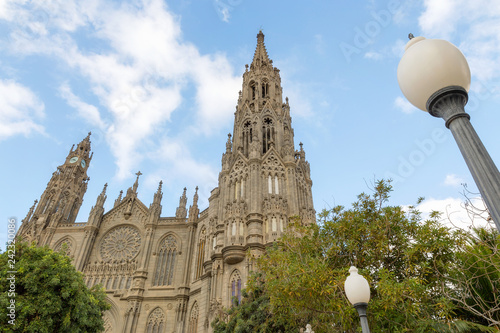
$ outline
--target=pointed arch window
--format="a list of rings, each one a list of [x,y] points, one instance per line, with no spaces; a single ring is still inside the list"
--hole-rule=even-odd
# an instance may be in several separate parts
[[[54,200],[55,195],[55,191],[53,189],[48,196],[47,201],[46,199],[45,205],[42,211],[42,214],[46,213],[50,212],[48,211],[51,205],[53,200]]]
[[[178,252],[178,247],[177,243],[175,239],[171,234],[164,239],[160,245],[156,268],[155,272],[155,276],[153,285],[158,286],[171,285],[173,281],[173,276],[175,264],[176,256]]]
[[[165,314],[161,308],[157,307],[150,314],[148,318],[147,325],[147,333],[162,333],[164,332],[165,322]]]
[[[235,270],[232,275],[230,279],[231,297],[231,304],[233,305],[237,305],[241,303],[241,283],[242,285],[241,277],[239,271]]]
[[[200,236],[198,244],[198,255],[197,262],[196,275],[196,279],[200,278],[200,277],[203,273],[203,268],[204,256],[206,240],[206,230],[204,227],[200,233]]]
[[[76,218],[76,214],[78,207],[78,199],[75,199],[75,200],[72,205],[70,209],[66,218],[69,223],[73,223]]]
[[[262,97],[264,98],[268,96],[269,90],[269,85],[266,80],[262,84]]]
[[[198,324],[199,310],[197,302],[195,302],[191,310],[190,316],[189,318],[188,333],[197,333]]]
[[[279,182],[278,177],[276,174],[274,178],[275,182],[275,194],[279,194]]]
[[[252,137],[253,133],[251,121],[249,120],[244,123],[243,128],[243,152],[245,156],[248,156],[250,148],[250,144],[252,143]]]
[[[264,119],[263,124],[262,131],[263,141],[262,139],[263,147],[263,153],[265,154],[270,148],[272,144],[274,144],[275,131],[273,122],[271,118],[268,117]]]
[[[47,200],[42,212],[42,214],[46,213],[50,205],[51,201],[52,198],[50,196]]]
[[[250,89],[250,98],[251,100],[255,100],[257,93],[257,87],[258,89],[256,82],[252,81],[249,85]]]
[[[54,247],[54,251],[57,252],[63,251],[64,254],[70,257],[73,251],[73,243],[69,237],[65,237],[60,241],[59,241],[57,245]]]

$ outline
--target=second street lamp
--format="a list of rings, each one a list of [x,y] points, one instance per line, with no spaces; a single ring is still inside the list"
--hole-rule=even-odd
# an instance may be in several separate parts
[[[410,34],[410,39],[405,48],[405,52],[399,64],[397,72],[398,82],[403,93],[410,103],[423,111],[427,111],[433,116],[444,119],[446,127],[450,129],[493,220],[500,232],[500,173],[470,122],[470,117],[465,111],[464,107],[467,102],[471,79],[469,67],[463,54],[452,44],[443,40],[414,37]]]
[[[370,299],[370,288],[368,283],[366,279],[362,276],[358,274],[358,269],[352,265],[349,270],[350,275],[347,278],[344,284],[345,291],[346,295],[350,302],[351,302],[358,312],[360,319],[362,330],[363,333],[370,333],[367,317],[367,306]]]

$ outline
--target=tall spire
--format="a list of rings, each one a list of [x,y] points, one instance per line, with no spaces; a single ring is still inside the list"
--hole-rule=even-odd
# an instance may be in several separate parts
[[[114,207],[118,206],[121,203],[122,199],[123,191],[122,189],[119,193],[119,195],[117,199],[115,200]]]
[[[187,199],[186,193],[187,189],[185,188],[184,188],[182,196],[180,198],[179,202],[179,206],[176,211],[176,217],[179,218],[186,218],[187,213],[186,209]]]
[[[163,193],[162,192],[162,186],[163,182],[164,181],[160,180],[157,191],[154,195],[153,201],[150,206],[150,223],[154,223],[153,224],[157,222],[160,216],[161,212],[161,202]]]
[[[28,222],[30,219],[33,213],[37,203],[38,203],[38,200],[35,200],[34,203],[29,210],[29,211],[26,217],[22,220],[23,224],[24,222]]]
[[[197,218],[199,213],[198,204],[198,185],[195,190],[195,193],[193,199],[193,204],[190,206],[189,211],[189,220],[190,222],[194,222]]]
[[[103,206],[105,201],[107,197],[106,194],[106,190],[108,185],[106,182],[101,193],[98,197],[96,202],[96,206],[104,207]]]
[[[226,153],[231,153],[232,149],[232,146],[231,135],[229,132],[228,137],[228,139],[226,143]]]
[[[163,184],[162,180],[160,180],[159,185],[157,191],[154,195],[154,199],[153,202],[156,203],[160,204],[161,202],[163,193],[162,192],[162,184]]]
[[[271,149],[282,152],[285,145],[285,139],[291,131],[291,120],[287,107],[283,103],[280,72],[273,64],[269,57],[264,44],[264,34],[260,30],[257,36],[257,44],[250,70],[244,72],[242,88],[236,108],[234,132],[232,138],[232,152],[241,152],[246,158],[258,158]],[[292,144],[289,139],[288,145]]]
[[[250,67],[251,71],[261,67],[270,67],[272,70],[272,60],[270,60],[264,43],[264,35],[262,31],[261,29],[257,35],[257,46],[254,55],[252,63]]]
[[[196,186],[195,191],[195,193],[193,199],[193,206],[196,206],[197,208],[198,198],[199,198],[198,193],[198,188],[199,190],[198,186]]]
[[[87,159],[87,163],[91,161],[92,156],[89,155],[91,150],[91,143],[90,139],[91,133],[90,131],[87,136],[77,145],[76,149],[74,149],[74,144],[70,151],[70,155],[73,156],[77,155],[79,156]]]
[[[89,216],[87,224],[89,226],[93,226],[99,228],[104,212],[104,204],[106,200],[107,196],[106,195],[106,190],[108,185],[107,182],[104,186],[102,191],[98,197],[97,197],[95,206],[92,207]]]

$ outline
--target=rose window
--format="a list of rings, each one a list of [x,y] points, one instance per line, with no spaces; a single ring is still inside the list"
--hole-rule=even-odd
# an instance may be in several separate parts
[[[107,234],[104,238],[101,245],[101,256],[105,261],[116,260],[129,260],[134,258],[139,251],[141,240],[138,230],[132,227],[118,227]]]

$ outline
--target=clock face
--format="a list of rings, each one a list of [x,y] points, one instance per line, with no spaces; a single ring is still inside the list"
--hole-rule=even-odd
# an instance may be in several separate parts
[[[85,168],[86,164],[85,160],[83,159],[82,158],[81,163],[82,168]]]
[[[70,163],[74,163],[77,162],[78,158],[79,157],[74,156],[76,157],[72,157],[69,161]]]

